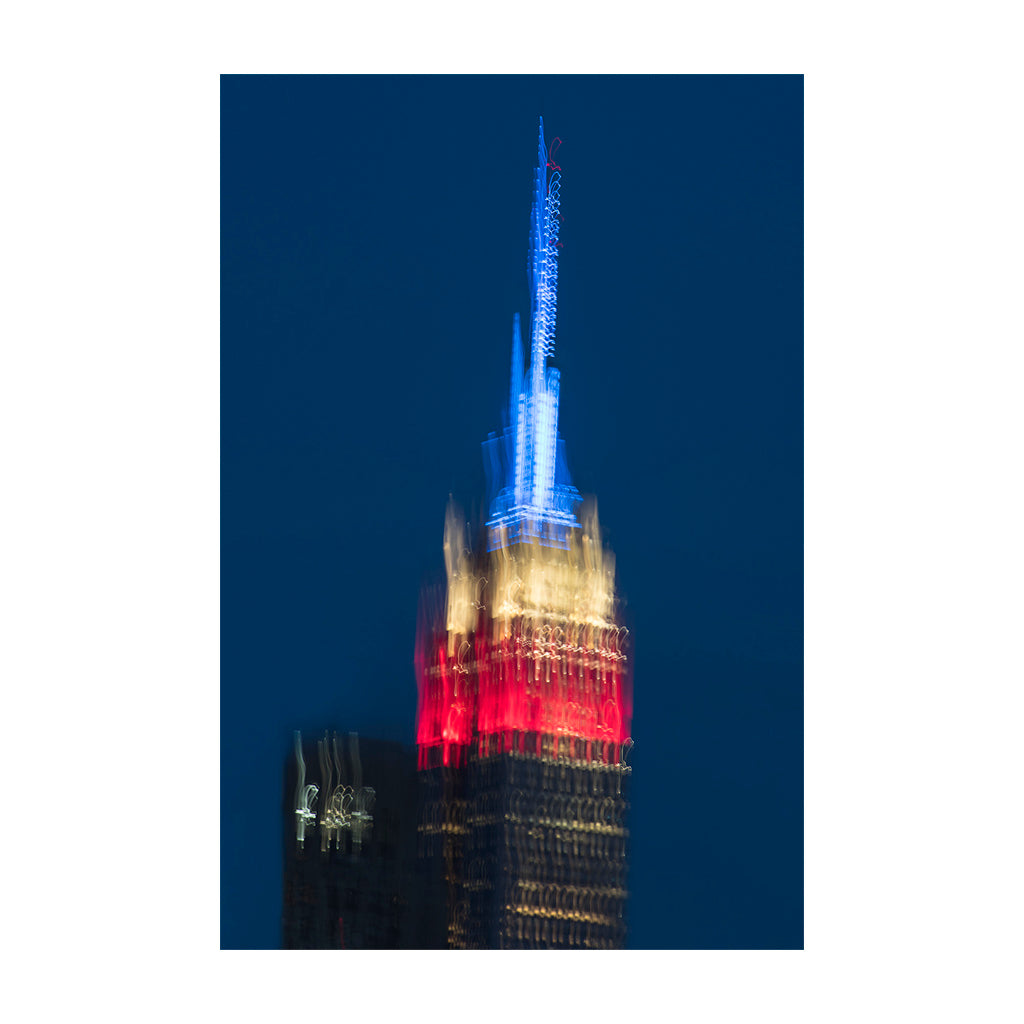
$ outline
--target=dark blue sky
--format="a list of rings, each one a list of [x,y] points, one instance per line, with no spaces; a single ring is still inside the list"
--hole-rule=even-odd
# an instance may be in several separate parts
[[[412,658],[419,585],[441,569],[444,507],[449,493],[478,508],[484,486],[480,442],[499,426],[508,385],[512,313],[528,313],[526,254],[537,115],[561,146],[563,224],[555,362],[562,370],[560,426],[575,484],[596,496],[636,645],[630,944],[637,948],[795,948],[803,945],[802,593],[803,85],[801,76],[352,77],[222,78],[222,946],[271,949],[280,945],[281,777],[292,729],[338,728],[412,743],[415,697]]]

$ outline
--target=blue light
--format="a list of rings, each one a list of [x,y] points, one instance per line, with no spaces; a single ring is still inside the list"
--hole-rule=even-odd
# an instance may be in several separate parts
[[[581,497],[569,478],[564,456],[564,445],[558,437],[559,371],[546,363],[553,354],[556,316],[560,174],[549,166],[541,119],[539,135],[538,164],[535,173],[528,269],[531,287],[531,346],[529,374],[525,372],[519,314],[514,319],[509,411],[503,446],[495,443],[490,455],[499,450],[505,454],[504,484],[492,498],[488,523],[491,547],[535,537],[543,544],[566,547],[570,529],[579,525],[574,511]]]

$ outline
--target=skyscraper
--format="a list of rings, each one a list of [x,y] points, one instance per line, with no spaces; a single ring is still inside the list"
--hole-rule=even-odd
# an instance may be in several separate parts
[[[554,351],[560,212],[560,171],[546,145],[541,121],[537,167],[534,174],[528,270],[531,293],[529,365],[525,364],[519,315],[513,321],[511,384],[504,430],[483,443],[490,490],[488,518],[474,537],[455,504],[449,503],[444,532],[446,587],[443,600],[424,599],[417,641],[417,759],[426,793],[420,825],[422,854],[441,859],[448,888],[448,945],[463,948],[617,948],[625,943],[626,873],[631,694],[626,638],[616,599],[613,555],[602,546],[595,504],[583,501],[570,479],[563,442],[558,435],[559,371],[549,363]]]

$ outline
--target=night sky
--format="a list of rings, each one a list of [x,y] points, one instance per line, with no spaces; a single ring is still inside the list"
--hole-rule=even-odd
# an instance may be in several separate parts
[[[416,699],[413,652],[420,585],[441,574],[444,509],[450,493],[477,514],[485,492],[480,442],[503,425],[514,311],[529,315],[526,257],[538,114],[550,138],[561,137],[562,225],[555,363],[561,370],[560,428],[575,486],[595,496],[634,642],[633,780],[630,945],[634,948],[800,948],[803,944],[803,82],[801,76],[242,77],[222,78],[222,443],[221,940],[224,948],[280,947],[282,774],[294,729],[353,731],[412,744]]]

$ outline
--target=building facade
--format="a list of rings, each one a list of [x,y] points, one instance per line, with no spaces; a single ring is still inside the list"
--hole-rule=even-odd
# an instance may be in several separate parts
[[[333,734],[305,744],[296,732],[294,753],[285,770],[284,799],[285,829],[282,946],[287,949],[409,949],[444,948],[446,941],[446,891],[431,862],[417,857],[418,788],[414,752],[397,743]]]
[[[563,442],[558,435],[559,371],[551,365],[556,321],[560,171],[546,145],[541,122],[533,195],[528,270],[531,290],[530,357],[525,361],[520,318],[514,317],[510,395],[504,429],[483,443],[489,482],[489,515],[479,531],[472,531],[455,505],[449,504],[444,533],[445,594],[424,597],[417,640],[417,758],[424,788],[419,830],[419,855],[438,865],[447,889],[447,945],[456,948],[622,948],[626,939],[628,766],[632,704],[628,647],[615,590],[613,555],[602,545],[595,503],[582,501],[569,476]]]

